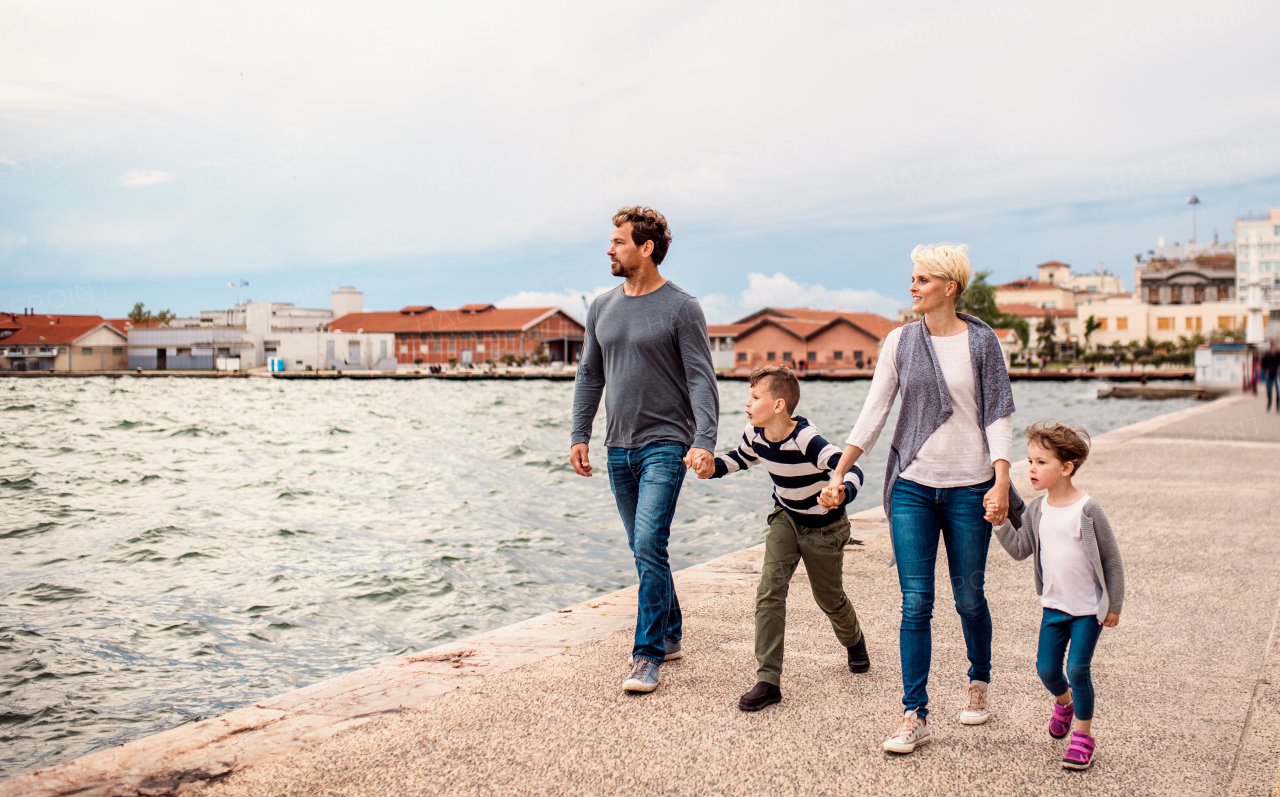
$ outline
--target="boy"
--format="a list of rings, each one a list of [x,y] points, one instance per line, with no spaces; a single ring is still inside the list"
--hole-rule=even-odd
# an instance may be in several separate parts
[[[1047,492],[1028,503],[1021,527],[1015,527],[1008,521],[994,530],[1003,547],[1017,561],[1034,555],[1034,580],[1043,610],[1037,661],[1038,675],[1055,699],[1048,732],[1060,740],[1071,730],[1071,738],[1061,766],[1075,771],[1090,768],[1097,742],[1090,732],[1094,711],[1094,692],[1091,677],[1091,662],[1102,627],[1117,627],[1125,592],[1123,561],[1106,514],[1095,500],[1074,486],[1072,480],[1089,454],[1088,435],[1062,424],[1042,422],[1026,428],[1030,480],[1035,489]],[[989,522],[996,507],[987,504]],[[1064,654],[1067,666],[1063,676]]]
[[[758,664],[758,683],[740,698],[739,709],[754,712],[781,701],[780,685],[788,587],[800,559],[805,563],[815,600],[830,620],[838,640],[847,648],[848,668],[855,673],[868,672],[870,665],[865,643],[855,610],[842,588],[843,549],[850,536],[850,525],[844,506],[854,499],[863,481],[862,471],[854,466],[845,477],[837,511],[829,511],[818,503],[819,495],[827,483],[827,474],[839,460],[842,451],[824,440],[805,418],[792,416],[800,397],[799,381],[788,367],[770,366],[755,369],[749,377],[750,391],[746,406],[748,421],[741,444],[730,452],[697,470],[699,478],[716,478],[763,463],[774,483],[775,509],[769,514],[765,556],[757,596],[755,620],[755,651]]]

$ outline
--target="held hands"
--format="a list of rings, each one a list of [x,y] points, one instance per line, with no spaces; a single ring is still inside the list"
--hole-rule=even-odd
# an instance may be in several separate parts
[[[695,472],[700,479],[708,479],[715,475],[715,458],[711,452],[700,448],[691,448],[684,458],[685,465]]]
[[[998,482],[986,493],[983,503],[985,512],[983,520],[997,527],[1003,525],[1007,518],[1009,509],[1008,486]]]
[[[820,494],[818,500],[819,505],[828,510],[836,509],[843,505],[846,497],[846,489],[843,480],[837,481],[833,480]]]
[[[1108,612],[1101,624],[1105,627],[1112,628],[1116,627],[1119,622],[1119,615],[1114,612]]]

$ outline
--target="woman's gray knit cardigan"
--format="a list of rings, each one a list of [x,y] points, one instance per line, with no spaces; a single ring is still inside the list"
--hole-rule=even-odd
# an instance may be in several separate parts
[[[895,359],[899,377],[900,409],[887,463],[883,500],[886,516],[892,520],[892,495],[897,479],[913,460],[927,440],[954,413],[946,383],[925,325],[922,319],[902,326]],[[994,421],[1015,411],[1011,386],[998,337],[988,325],[976,317],[963,313],[956,314],[968,324],[970,353],[973,368],[980,428],[984,431]],[[1009,517],[1019,525],[1025,504],[1019,493],[1011,485],[1009,492]],[[890,564],[896,562],[896,554]]]

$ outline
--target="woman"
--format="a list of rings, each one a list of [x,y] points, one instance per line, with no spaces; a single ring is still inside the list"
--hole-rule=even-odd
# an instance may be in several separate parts
[[[988,697],[992,636],[991,621],[983,587],[992,523],[1002,525],[1012,506],[1015,522],[1020,522],[1022,500],[1011,487],[1009,475],[1014,405],[1008,376],[998,338],[990,327],[973,316],[956,312],[956,306],[972,275],[966,245],[936,244],[913,249],[912,309],[924,318],[891,331],[885,339],[867,399],[822,502],[835,504],[835,490],[858,458],[876,442],[898,392],[903,397],[888,460],[883,497],[903,597],[900,642],[904,688],[904,715],[883,749],[906,754],[930,739],[927,686],[931,656],[931,619],[934,600],[934,574],[940,535],[945,545],[956,608],[960,615],[971,669],[960,723],[974,725],[985,723],[990,715]]]

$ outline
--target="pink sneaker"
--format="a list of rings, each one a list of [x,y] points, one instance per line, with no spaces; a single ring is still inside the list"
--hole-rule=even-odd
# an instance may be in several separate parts
[[[1049,732],[1052,737],[1059,739],[1064,738],[1069,732],[1074,715],[1074,704],[1070,703],[1064,706],[1055,701],[1052,716],[1049,725]]]
[[[1067,752],[1064,757],[1062,765],[1064,769],[1084,770],[1090,767],[1095,749],[1095,739],[1090,735],[1075,730],[1071,735],[1071,741]]]

